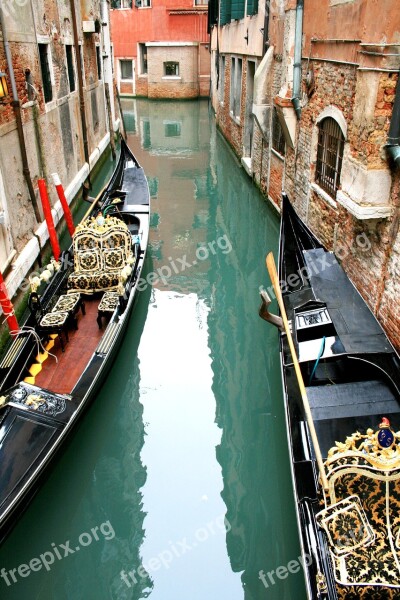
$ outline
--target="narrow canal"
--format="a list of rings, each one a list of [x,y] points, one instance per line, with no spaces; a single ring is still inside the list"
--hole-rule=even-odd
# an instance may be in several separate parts
[[[174,103],[123,100],[129,144],[147,172],[152,197],[151,242],[141,294],[111,374],[50,475],[0,551],[0,598],[24,600],[138,600],[149,597],[153,600],[303,600],[305,594],[301,569],[297,560],[300,555],[290,480],[276,332],[258,317],[259,285],[269,285],[265,268],[265,253],[278,247],[278,216],[263,200],[217,131],[207,101]],[[28,573],[21,565],[31,565]],[[107,162],[103,175],[111,168]]]

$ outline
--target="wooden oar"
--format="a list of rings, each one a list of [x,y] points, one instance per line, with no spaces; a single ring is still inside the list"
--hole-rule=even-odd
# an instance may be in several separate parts
[[[102,189],[95,199],[92,202],[90,206],[83,217],[81,221],[82,222],[86,219],[95,206],[98,201],[104,192],[108,184],[106,184]]]
[[[266,263],[270,278],[275,292],[288,341],[297,379],[301,394],[305,414],[312,440],[322,483],[325,490],[328,490],[328,482],[324,466],[320,448],[305,387],[299,363],[297,357],[284,305],[274,258],[271,251],[266,258]]]

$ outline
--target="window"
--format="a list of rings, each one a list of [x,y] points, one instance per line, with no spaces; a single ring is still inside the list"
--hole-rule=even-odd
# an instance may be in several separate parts
[[[181,134],[181,124],[180,122],[168,121],[164,121],[164,125],[165,137],[179,137]]]
[[[100,81],[102,78],[102,70],[101,55],[101,51],[100,46],[96,46],[96,52],[97,66],[98,80]]]
[[[146,119],[143,119],[140,123],[141,131],[142,145],[144,149],[149,149],[151,146],[151,144],[150,121]]]
[[[231,70],[230,93],[230,110],[233,117],[240,119],[241,105],[241,98],[242,76],[242,59],[237,57],[231,57]]]
[[[254,15],[258,13],[258,0],[247,0],[247,6],[246,11],[247,15]]]
[[[283,156],[285,155],[285,139],[281,125],[278,116],[276,108],[273,108],[272,123],[272,148],[278,153]]]
[[[73,55],[72,46],[71,45],[67,45],[65,46],[67,62],[67,66],[69,85],[70,92],[74,92],[76,88],[75,81],[75,73],[74,68]]]
[[[224,94],[225,72],[225,57],[223,54],[221,57],[220,55],[220,60],[218,78],[218,95],[220,103],[224,103]]]
[[[328,117],[319,122],[316,173],[316,183],[331,196],[335,196],[340,183],[340,175],[342,164],[344,141],[344,135],[338,123],[332,117]]]
[[[147,56],[147,49],[145,44],[143,43],[139,43],[138,48],[139,46],[139,54],[140,74],[144,75],[148,73]]]
[[[133,78],[133,65],[132,60],[120,60],[120,66],[121,80],[132,80]]]
[[[245,12],[245,0],[232,0],[231,5],[231,20],[239,20],[244,18]]]
[[[44,98],[46,103],[51,101],[53,97],[51,77],[50,71],[49,60],[49,44],[38,44],[39,52],[40,63],[42,75],[43,89]]]
[[[131,9],[132,7],[132,0],[111,0],[111,9]]]
[[[208,5],[208,0],[194,0],[194,4],[195,6],[204,5]]]
[[[144,8],[151,7],[151,0],[135,0],[135,6],[138,8]]]
[[[175,62],[164,62],[164,76],[179,76],[179,63]]]
[[[228,24],[231,20],[231,0],[220,0],[220,15],[219,19],[220,25]]]

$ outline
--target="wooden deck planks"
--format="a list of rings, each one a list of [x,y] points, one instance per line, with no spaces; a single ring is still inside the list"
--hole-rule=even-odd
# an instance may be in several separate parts
[[[42,387],[58,393],[70,393],[76,383],[98,344],[104,332],[104,328],[100,330],[96,321],[97,313],[97,308],[100,301],[99,297],[94,298],[88,297],[85,301],[86,313],[85,317],[79,310],[78,317],[78,330],[69,330],[69,341],[65,345],[65,352],[63,353],[58,339],[55,340],[55,344],[51,352],[57,356],[58,362],[50,355],[44,363],[42,370],[36,377],[35,384]]]

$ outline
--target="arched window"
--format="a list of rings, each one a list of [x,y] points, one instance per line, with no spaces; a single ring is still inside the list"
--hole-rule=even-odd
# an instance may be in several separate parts
[[[316,183],[331,196],[335,197],[340,183],[340,174],[342,165],[343,151],[345,139],[342,130],[336,120],[330,117],[325,117],[318,125],[318,143],[316,169]]]

